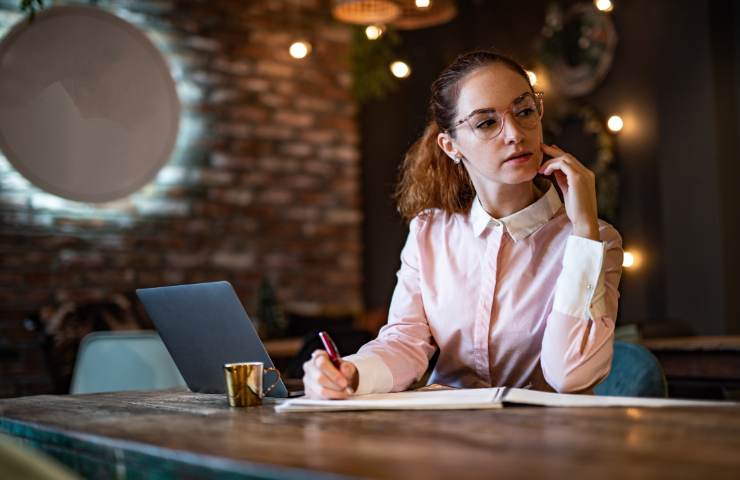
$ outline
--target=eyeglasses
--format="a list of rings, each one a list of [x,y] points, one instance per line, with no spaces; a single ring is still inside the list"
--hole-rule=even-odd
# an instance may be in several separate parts
[[[497,111],[493,108],[477,109],[456,123],[446,131],[450,132],[466,122],[477,137],[484,140],[492,139],[500,134],[503,129],[506,113],[510,112],[515,122],[521,127],[528,130],[536,127],[542,117],[542,107],[544,94],[540,92],[527,92],[514,100],[508,108],[502,111]]]

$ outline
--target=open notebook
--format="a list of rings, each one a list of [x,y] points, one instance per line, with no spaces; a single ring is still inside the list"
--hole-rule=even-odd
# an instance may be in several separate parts
[[[515,388],[498,387],[493,388],[411,391],[395,393],[359,395],[346,400],[319,400],[300,398],[285,401],[275,407],[277,412],[340,411],[361,410],[440,410],[463,409],[486,409],[501,408],[506,404],[521,404],[554,407],[651,407],[740,406],[735,402],[680,400],[671,399],[564,394],[552,393]]]

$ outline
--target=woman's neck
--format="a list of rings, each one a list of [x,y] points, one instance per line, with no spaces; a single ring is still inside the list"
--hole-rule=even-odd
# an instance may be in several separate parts
[[[519,211],[534,203],[542,194],[533,181],[513,185],[497,183],[491,183],[476,189],[478,197],[485,211],[494,218],[503,218]]]

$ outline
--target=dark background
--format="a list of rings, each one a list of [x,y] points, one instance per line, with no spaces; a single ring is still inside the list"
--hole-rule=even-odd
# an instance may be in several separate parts
[[[619,324],[639,323],[645,332],[662,333],[726,334],[740,332],[740,316],[735,299],[740,292],[740,267],[736,244],[740,227],[735,191],[738,174],[738,45],[739,5],[730,1],[683,1],[617,1],[612,14],[619,38],[613,65],[605,80],[592,93],[581,99],[607,116],[617,113],[625,120],[625,129],[615,138],[620,181],[619,214],[614,223],[622,235],[625,248],[641,251],[643,262],[639,269],[624,271],[621,284]],[[528,68],[536,63],[534,40],[540,33],[548,1],[509,2],[474,0],[458,2],[459,15],[448,24],[423,30],[400,32],[404,44],[399,48],[414,71],[398,90],[381,101],[367,102],[360,116],[363,169],[365,272],[365,304],[368,309],[387,306],[394,284],[398,255],[408,230],[396,213],[391,197],[403,154],[424,129],[430,84],[445,65],[460,53],[478,48],[491,48],[514,57]]]
[[[172,175],[125,199],[121,205],[95,207],[63,201],[26,184],[7,162],[0,161],[0,397],[64,391],[54,378],[71,371],[77,342],[105,313],[118,315],[110,301],[124,294],[137,314],[134,288],[225,279],[231,281],[250,315],[260,318],[265,280],[273,287],[275,299],[302,332],[316,318],[338,326],[340,317],[373,331],[385,321],[406,229],[391,199],[403,154],[425,128],[430,83],[456,55],[477,48],[493,48],[538,71],[535,47],[549,3],[545,0],[521,2],[458,0],[459,15],[444,26],[402,32],[397,54],[411,65],[413,73],[385,98],[358,105],[350,94],[351,27],[331,19],[329,0],[100,0],[97,4],[145,31],[170,63],[183,104],[181,139],[167,168]],[[619,39],[610,72],[591,94],[577,100],[606,116],[620,114],[626,127],[614,138],[620,187],[617,215],[611,220],[623,236],[625,248],[642,254],[642,266],[622,274],[619,325],[638,324],[644,336],[740,333],[740,257],[734,244],[740,235],[740,218],[734,193],[738,175],[738,86],[740,4],[727,0],[655,1],[616,0],[612,17]],[[572,129],[556,141],[588,165],[593,155],[593,141]],[[303,61],[288,57],[288,45],[307,30],[313,35],[314,53]],[[5,31],[22,18],[16,0],[0,0],[0,28]],[[71,301],[78,309],[63,322],[69,335],[48,331],[49,320]],[[559,97],[546,87],[545,123],[550,121]],[[106,328],[127,329],[137,325],[123,317]]]

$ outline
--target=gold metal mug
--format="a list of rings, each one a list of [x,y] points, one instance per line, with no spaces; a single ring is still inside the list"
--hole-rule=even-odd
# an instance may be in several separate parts
[[[263,362],[242,362],[238,363],[224,364],[224,371],[227,389],[227,393],[229,405],[233,407],[244,407],[262,405],[262,398],[276,387],[280,379],[280,374],[278,370],[272,367],[264,368]],[[276,373],[277,377],[274,383],[265,390],[263,390],[263,375],[271,371]]]

